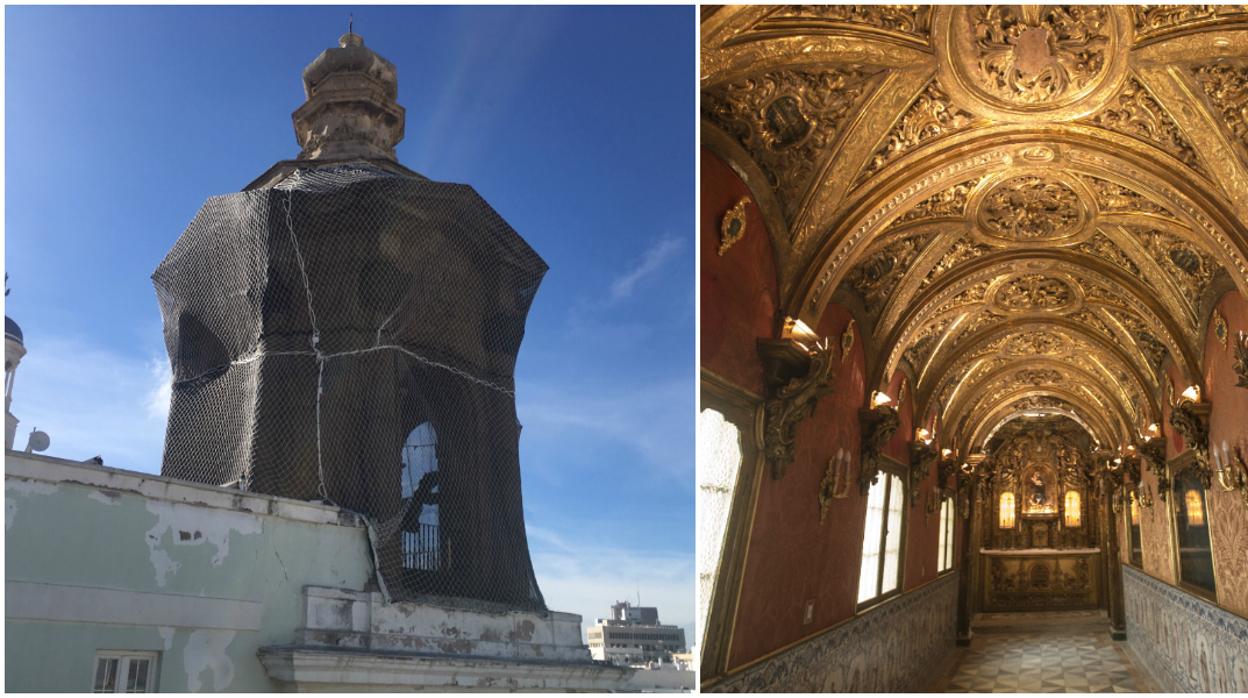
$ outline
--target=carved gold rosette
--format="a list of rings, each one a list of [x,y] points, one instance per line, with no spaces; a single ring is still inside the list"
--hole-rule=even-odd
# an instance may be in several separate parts
[[[937,9],[933,27],[934,41],[938,52],[941,77],[955,100],[970,105],[970,111],[1004,121],[1071,120],[1097,111],[1118,90],[1127,72],[1127,56],[1123,48],[1131,44],[1132,24],[1127,8],[1089,5],[1061,6],[950,6]]]

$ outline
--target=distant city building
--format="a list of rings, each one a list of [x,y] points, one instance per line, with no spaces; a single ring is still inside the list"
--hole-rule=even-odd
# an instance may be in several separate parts
[[[597,624],[587,631],[589,649],[594,659],[620,665],[638,666],[672,662],[674,654],[686,653],[687,649],[684,630],[677,626],[660,624],[657,607],[633,606],[629,601],[618,602],[611,607],[611,617],[598,619]]]

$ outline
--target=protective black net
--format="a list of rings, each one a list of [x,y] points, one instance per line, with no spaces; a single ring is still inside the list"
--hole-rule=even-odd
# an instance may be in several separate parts
[[[454,599],[531,610],[546,610],[532,570],[523,523],[513,371],[529,307],[547,265],[469,186],[433,182],[362,165],[298,170],[275,187],[210,198],[154,273],[174,379],[162,475],[305,500],[324,499],[364,515],[369,520],[380,580],[391,600]]]

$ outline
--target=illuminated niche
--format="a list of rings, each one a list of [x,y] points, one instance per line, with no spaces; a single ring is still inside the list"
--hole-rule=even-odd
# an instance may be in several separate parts
[[[999,512],[999,528],[1004,529],[1009,529],[1015,527],[1016,515],[1016,507],[1015,496],[1013,492],[1005,492],[1001,494]]]
[[[1070,490],[1065,494],[1064,511],[1064,525],[1069,528],[1077,528],[1081,526],[1081,502],[1080,493],[1075,490]]]
[[[1205,519],[1203,507],[1203,500],[1199,492],[1194,489],[1188,489],[1185,494],[1185,498],[1187,521],[1188,526],[1197,527],[1201,527],[1205,525]]]

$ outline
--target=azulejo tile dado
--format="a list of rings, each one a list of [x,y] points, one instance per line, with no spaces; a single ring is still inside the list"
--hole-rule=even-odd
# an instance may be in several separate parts
[[[1128,642],[1165,692],[1248,692],[1248,620],[1226,611],[1198,597],[1155,579],[1132,567],[1123,565],[1123,576]]]
[[[957,589],[957,574],[951,574],[887,602],[845,623],[777,655],[730,675],[709,689],[713,692],[890,692],[920,690],[930,681],[934,668],[944,666],[955,644]]]

